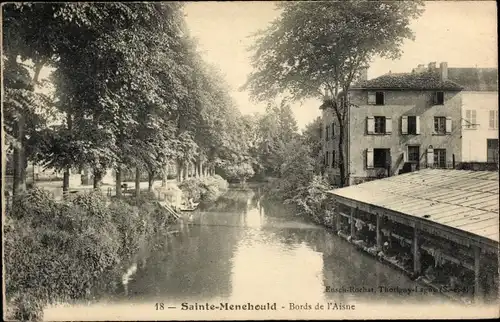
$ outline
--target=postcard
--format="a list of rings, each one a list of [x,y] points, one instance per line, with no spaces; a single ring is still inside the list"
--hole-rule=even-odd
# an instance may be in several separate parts
[[[57,2],[14,2],[2,4],[2,145],[3,319],[11,321],[281,320],[426,319],[499,318],[499,230],[497,9],[494,1],[346,1]]]

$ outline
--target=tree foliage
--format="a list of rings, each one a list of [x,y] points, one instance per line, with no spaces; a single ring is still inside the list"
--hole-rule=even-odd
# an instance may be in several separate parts
[[[240,115],[230,96],[221,74],[213,67],[204,62],[186,28],[181,3],[24,3],[6,5],[4,31],[6,100],[6,127],[12,148],[19,147],[19,157],[57,170],[66,171],[70,168],[92,167],[95,177],[110,167],[137,167],[153,175],[174,159],[181,164],[205,163],[209,167],[244,160],[247,148],[242,139]],[[37,74],[44,65],[54,69],[50,81],[55,89],[55,97],[47,97],[33,91]],[[48,126],[51,116],[55,117],[55,125]]]

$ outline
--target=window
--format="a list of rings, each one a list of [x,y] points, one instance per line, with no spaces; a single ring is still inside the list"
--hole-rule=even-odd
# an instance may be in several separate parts
[[[417,134],[417,120],[416,116],[408,116],[408,134]]]
[[[329,152],[327,152],[329,151],[325,152],[324,165],[327,166],[328,166],[328,160]]]
[[[433,101],[434,105],[444,105],[444,92],[440,92],[435,92],[434,94]]]
[[[368,92],[368,104],[371,105],[384,105],[384,92]]]
[[[392,132],[392,118],[390,117],[378,116],[368,116],[367,119],[367,134],[391,134]]]
[[[434,117],[434,132],[437,134],[445,134],[446,132],[446,117]]]
[[[374,133],[379,134],[385,134],[386,132],[386,121],[385,117],[380,117],[376,116],[375,118],[374,116]]]
[[[331,166],[332,168],[335,167],[335,150],[332,151]]]
[[[327,142],[329,139],[329,130],[330,132],[329,126],[326,126],[325,133],[326,136],[325,139]]]
[[[487,162],[492,162],[497,163],[499,159],[498,140],[499,139],[487,139]]]
[[[465,121],[465,128],[470,129],[475,129],[476,127],[476,110],[466,110]]]
[[[418,116],[402,116],[401,119],[401,132],[404,136],[405,135],[409,134],[416,135],[420,134],[420,117]]]
[[[492,129],[498,129],[498,111],[496,110],[490,110],[489,113],[489,128]]]
[[[419,163],[420,157],[420,151],[419,146],[408,146],[408,162],[415,163]]]
[[[446,168],[446,149],[434,149],[434,163],[435,167],[442,168]]]
[[[373,164],[374,168],[385,168],[387,167],[389,163],[389,159],[390,151],[389,149],[373,149]]]
[[[335,134],[335,123],[332,122],[331,127],[331,132],[332,140]]]

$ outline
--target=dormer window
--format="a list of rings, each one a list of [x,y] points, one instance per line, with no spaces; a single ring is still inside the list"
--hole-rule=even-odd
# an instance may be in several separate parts
[[[368,92],[368,104],[371,105],[384,105],[384,92],[378,91],[376,92]]]
[[[434,93],[433,101],[434,105],[444,105],[444,92],[440,91]]]

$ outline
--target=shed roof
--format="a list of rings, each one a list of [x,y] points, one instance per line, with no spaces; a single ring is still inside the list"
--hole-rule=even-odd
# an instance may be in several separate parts
[[[432,169],[425,169],[418,171],[329,191],[334,195],[360,202],[380,207],[433,223],[446,226],[485,238],[499,243],[499,172]]]
[[[413,73],[396,73],[386,74],[370,80],[360,82],[352,87],[352,89],[389,89],[412,90],[439,90],[460,91],[464,87],[451,80],[442,81],[439,73],[427,70],[419,73],[415,72]]]

